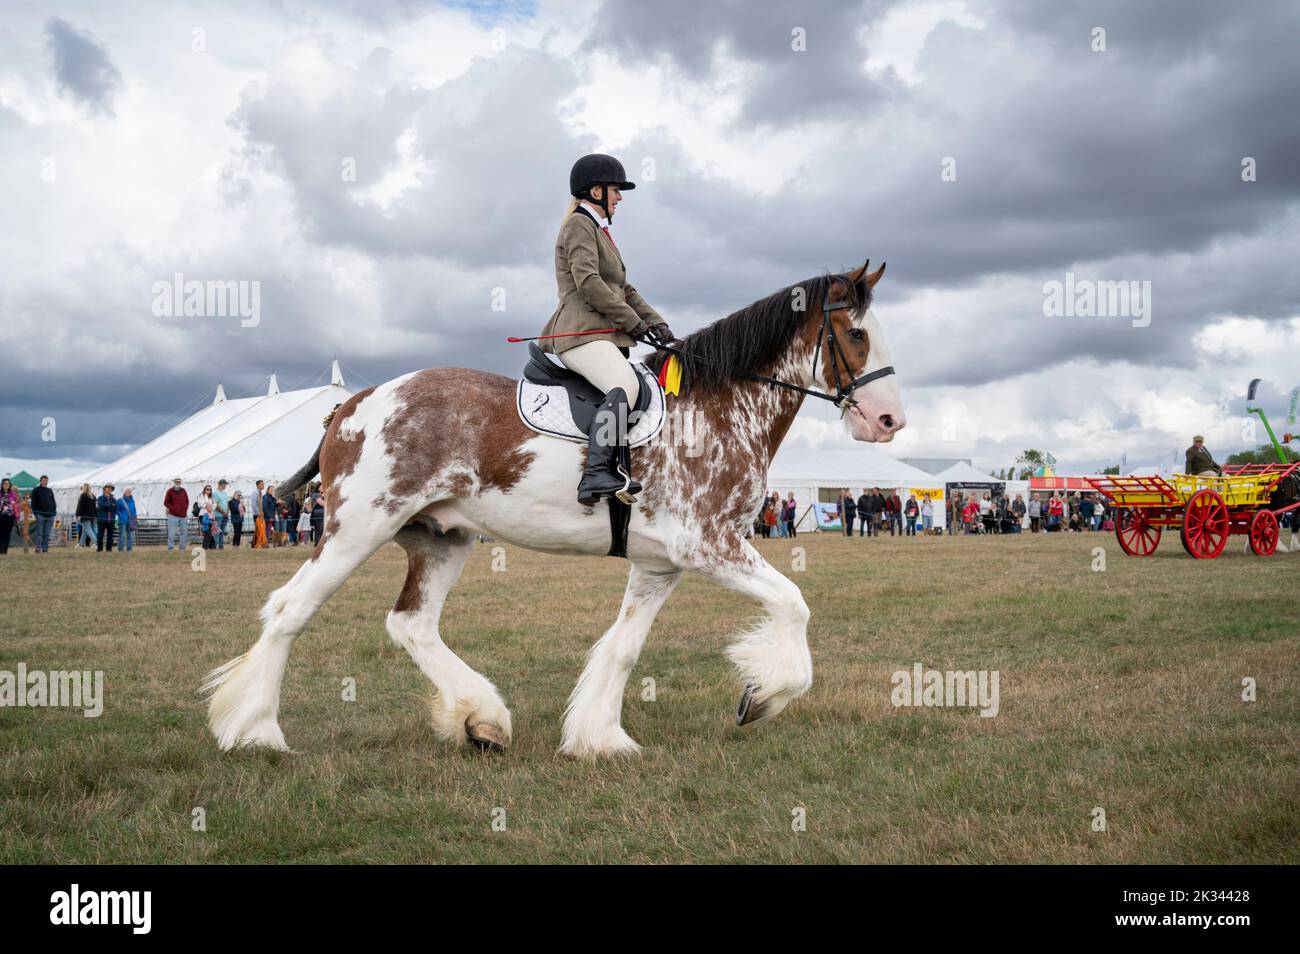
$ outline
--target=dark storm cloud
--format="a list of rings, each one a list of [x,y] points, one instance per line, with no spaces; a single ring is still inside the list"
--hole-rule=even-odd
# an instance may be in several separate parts
[[[545,53],[512,46],[495,58],[474,60],[466,74],[432,91],[414,89],[375,70],[371,84],[360,81],[314,110],[304,104],[298,90],[280,86],[246,98],[234,122],[282,170],[295,192],[305,225],[322,243],[354,246],[379,255],[419,254],[473,265],[536,262],[539,248],[545,249],[566,200],[568,168],[574,157],[592,147],[569,134],[557,113],[558,102],[574,90],[578,77],[571,66]],[[409,128],[414,128],[414,147],[429,170],[427,180],[387,210],[357,197],[399,164],[395,141]],[[356,159],[357,181],[344,181],[340,167],[345,158]]]
[[[815,118],[841,118],[847,123],[859,121],[899,94],[899,86],[892,74],[868,76],[863,66],[869,49],[859,40],[863,30],[899,4],[894,0],[866,2],[738,2],[701,3],[696,0],[669,0],[652,4],[630,0],[605,0],[586,46],[593,50],[609,50],[622,59],[646,63],[665,57],[676,63],[690,79],[702,79],[716,67],[720,53],[760,67],[746,88],[738,124],[781,123]]]
[[[110,58],[107,49],[90,34],[57,17],[53,17],[46,24],[47,45],[52,55],[54,75],[59,87],[92,111],[113,116],[113,100],[122,85],[122,76]]]
[[[762,137],[795,131],[808,137],[809,157],[778,190],[760,196],[724,168],[708,173],[682,130],[648,126],[617,150],[630,169],[653,157],[658,175],[630,194],[615,226],[634,282],[681,333],[821,271],[889,261],[875,308],[891,335],[906,386],[979,388],[1081,359],[1158,382],[1162,371],[1192,366],[1197,332],[1224,315],[1290,318],[1300,300],[1300,125],[1291,121],[1300,65],[1293,49],[1300,8],[1289,5],[992,3],[975,5],[983,29],[944,22],[931,32],[917,62],[918,83],[862,69],[889,4],[638,3],[609,0],[593,18],[581,52],[607,51],[626,65],[661,64],[677,84],[713,84],[728,57],[748,71],[737,114],[722,136],[759,134],[749,162],[769,164]],[[47,412],[59,418],[59,454],[94,456],[96,447],[129,443],[191,400],[206,403],[218,378],[231,398],[264,392],[271,369],[285,390],[320,376],[335,354],[366,379],[349,377],[353,388],[428,365],[465,365],[514,374],[524,356],[504,335],[537,333],[555,304],[551,257],[570,162],[599,142],[565,124],[573,94],[590,80],[584,59],[511,45],[435,90],[414,84],[382,46],[357,62],[331,63],[343,76],[322,102],[308,80],[265,76],[230,93],[229,122],[240,138],[237,159],[211,176],[236,221],[287,193],[292,203],[284,255],[259,259],[243,249],[238,225],[227,242],[196,241],[203,253],[107,249],[98,264],[31,290],[0,274],[0,309],[26,326],[104,326],[135,349],[131,360],[61,339],[58,349],[76,359],[51,363],[38,388],[12,353],[0,357],[1,449],[20,456],[51,457],[35,426]],[[197,278],[261,279],[264,317],[258,328],[200,319],[170,324],[139,315],[151,281],[178,271]],[[1152,326],[1047,319],[1039,288],[1068,270],[1091,280],[1151,280],[1155,296]],[[90,107],[109,113],[122,79],[103,46],[57,18],[46,27],[60,85]],[[408,165],[399,138],[417,159],[419,181],[382,206],[367,191]],[[368,28],[413,16],[422,5],[404,4],[379,15],[357,7]],[[8,144],[27,135],[24,120],[0,106],[0,133]],[[124,261],[140,274],[121,295],[101,291]],[[1107,28],[1107,53],[1088,48],[1093,26]],[[1258,160],[1258,182],[1241,182],[1243,156]],[[378,306],[353,298],[356,284],[373,286]],[[941,159],[956,159],[957,181],[941,182]],[[790,49],[794,27],[807,30],[807,53]],[[497,287],[508,293],[506,312],[490,308]],[[357,182],[343,180],[343,159],[356,160]]]

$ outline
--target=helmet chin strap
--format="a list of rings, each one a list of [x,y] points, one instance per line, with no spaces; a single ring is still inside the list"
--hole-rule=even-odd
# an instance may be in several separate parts
[[[612,214],[609,209],[608,204],[609,189],[608,185],[601,185],[602,195],[599,204],[604,214],[607,223],[612,223]],[[588,196],[590,199],[592,189],[588,189]],[[590,201],[596,202],[595,198]]]

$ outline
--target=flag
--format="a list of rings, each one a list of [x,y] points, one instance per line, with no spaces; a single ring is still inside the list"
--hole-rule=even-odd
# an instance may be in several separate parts
[[[680,387],[681,367],[678,357],[670,354],[661,367],[658,380],[667,395],[678,395]]]

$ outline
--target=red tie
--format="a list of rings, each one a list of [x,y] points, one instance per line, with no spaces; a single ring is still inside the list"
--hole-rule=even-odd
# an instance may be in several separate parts
[[[601,226],[601,230],[606,236],[614,247],[617,248],[617,246],[613,239],[608,227],[604,226]]]

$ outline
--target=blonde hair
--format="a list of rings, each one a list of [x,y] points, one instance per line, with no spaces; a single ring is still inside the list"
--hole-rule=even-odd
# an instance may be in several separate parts
[[[575,197],[570,197],[561,224],[563,227],[563,223],[567,221],[569,216],[577,209],[580,203],[579,199]]]
[[[81,486],[81,492],[86,493],[90,492],[90,485],[87,483],[83,483]]]

